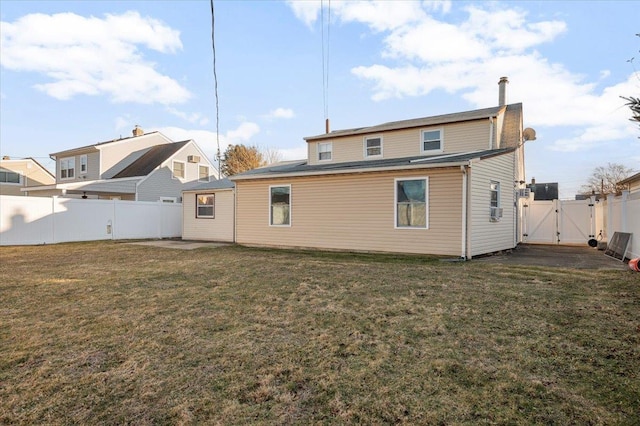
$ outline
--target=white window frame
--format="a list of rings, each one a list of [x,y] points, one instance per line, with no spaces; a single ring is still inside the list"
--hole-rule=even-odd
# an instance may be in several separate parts
[[[0,184],[7,185],[13,185],[18,186],[22,185],[23,179],[23,175],[21,172],[17,172],[12,170],[5,169],[1,169],[0,172],[7,174],[5,175],[5,179],[10,174],[17,175],[18,177],[18,182],[0,181]]]
[[[199,163],[198,166],[198,181],[201,182],[210,182],[210,166],[206,164],[203,164]],[[202,167],[206,167],[207,169],[207,173],[206,180],[202,179],[200,175],[200,168]]]
[[[491,222],[498,222],[502,219],[498,214],[494,215],[493,213],[493,209],[501,209],[501,185],[499,181],[490,180],[489,205],[489,214]],[[496,205],[494,205],[492,194],[495,192],[496,194]],[[495,189],[493,188],[495,184]]]
[[[63,180],[68,180],[75,179],[75,157],[66,157],[60,159],[60,179]],[[67,176],[63,177],[63,170],[67,171]],[[73,176],[69,176],[69,170],[73,170]],[[67,167],[65,169],[63,166],[64,163],[67,163]],[[71,165],[71,167],[68,166]]]
[[[317,145],[317,157],[319,162],[327,162],[332,161],[332,142],[318,142]],[[322,159],[320,154],[325,154],[327,153],[329,154],[329,158]],[[328,147],[328,150],[322,150],[322,147]]]
[[[186,163],[182,161],[173,160],[172,162],[172,166],[171,170],[172,174],[172,179],[178,179],[182,180],[186,179]],[[183,176],[176,176],[175,171],[175,164],[182,164]]]
[[[215,219],[215,193],[196,193],[196,219]],[[199,212],[200,207],[209,207],[209,204],[200,204],[198,199],[202,196],[209,197],[213,197],[213,204],[211,205],[212,209],[212,215],[201,215]]]
[[[291,184],[284,184],[280,185],[270,185],[268,195],[269,222],[268,223],[270,227],[291,227],[292,223],[292,188]],[[272,188],[281,188],[283,187],[287,187],[289,191],[289,212],[288,223],[284,224],[273,224],[272,209]]]
[[[80,156],[80,167],[79,174],[87,174],[88,166],[88,157],[86,154]],[[83,167],[84,165],[84,169],[83,171]]]
[[[420,152],[423,154],[436,153],[440,153],[444,152],[444,131],[442,127],[436,128],[426,128],[420,130]],[[440,140],[440,149],[434,149],[424,150],[424,134],[428,132],[434,132],[438,131],[440,135],[439,142]]]
[[[364,158],[379,158],[383,157],[383,144],[384,144],[382,135],[378,135],[374,136],[366,136],[363,138],[363,142]],[[367,145],[368,140],[379,139],[380,141],[380,153],[378,154],[369,154],[369,149],[370,149]]]
[[[403,177],[394,179],[394,201],[393,205],[394,211],[394,228],[404,230],[425,230],[429,229],[429,180],[428,176],[417,176],[413,177]],[[413,180],[425,180],[425,226],[398,226],[398,182],[403,181],[410,181]]]

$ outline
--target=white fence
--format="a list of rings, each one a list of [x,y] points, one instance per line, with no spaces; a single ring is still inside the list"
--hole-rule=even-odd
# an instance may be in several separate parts
[[[632,234],[631,241],[626,257],[631,258],[640,257],[640,193],[630,194],[625,191],[621,196],[608,198],[597,202],[593,199],[589,200],[579,200],[528,201],[524,204],[522,216],[522,241],[526,243],[541,244],[586,245],[588,240],[592,238],[610,240],[615,232],[627,232]]]
[[[135,239],[180,237],[182,233],[182,205],[173,203],[108,200],[79,199],[48,197],[0,196],[0,245],[25,245],[58,243],[62,242],[116,239]]]
[[[620,197],[608,197],[602,204],[602,208],[604,220],[605,236],[610,239],[615,232],[627,232],[632,234],[631,241],[626,257],[629,258],[636,258],[640,257],[640,193],[629,194],[626,190]]]

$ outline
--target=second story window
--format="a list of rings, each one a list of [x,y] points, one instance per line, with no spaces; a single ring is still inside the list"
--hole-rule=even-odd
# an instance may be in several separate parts
[[[442,137],[442,132],[439,128],[435,130],[425,130],[421,132],[422,136],[421,145],[421,152],[440,152],[443,150]]]
[[[371,157],[382,156],[382,137],[370,137],[365,139],[365,157]]]
[[[70,157],[68,158],[62,158],[60,161],[60,179],[70,179],[75,177],[75,157]]]
[[[177,178],[184,179],[185,177],[185,162],[173,161],[172,170],[172,177],[175,179],[179,179]]]
[[[88,169],[88,162],[87,155],[83,155],[81,156],[80,157],[80,174],[86,174]]]
[[[328,143],[318,143],[318,160],[321,161],[328,161],[332,159],[332,143],[330,142]]]
[[[209,182],[210,178],[209,177],[209,167],[204,165],[199,165],[199,181],[202,182]]]

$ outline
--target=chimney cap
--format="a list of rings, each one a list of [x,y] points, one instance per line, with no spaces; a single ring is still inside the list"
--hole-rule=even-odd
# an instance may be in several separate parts
[[[136,124],[134,129],[133,129],[132,133],[134,137],[136,136],[140,136],[144,134],[144,130],[138,125]]]
[[[10,160],[10,156],[6,155],[4,155],[3,157],[2,155],[2,160]]]

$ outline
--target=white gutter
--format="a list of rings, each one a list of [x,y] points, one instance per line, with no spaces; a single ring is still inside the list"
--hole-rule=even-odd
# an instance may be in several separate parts
[[[494,119],[495,118],[491,117],[489,119],[490,124],[489,147],[490,150],[493,149],[493,144],[494,126]]]

